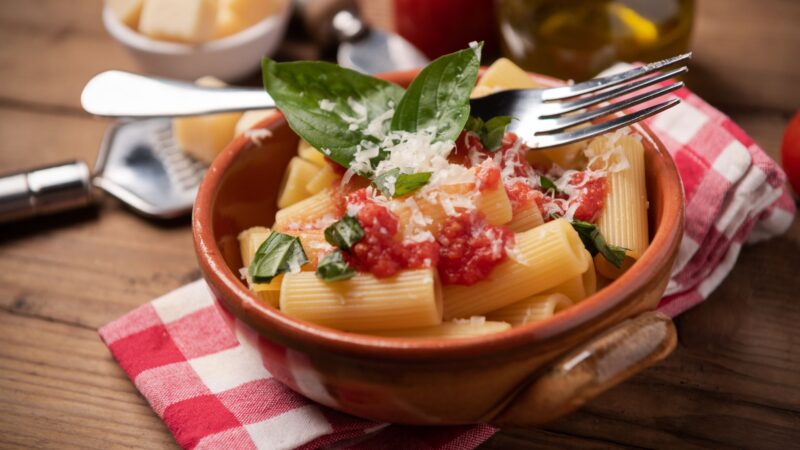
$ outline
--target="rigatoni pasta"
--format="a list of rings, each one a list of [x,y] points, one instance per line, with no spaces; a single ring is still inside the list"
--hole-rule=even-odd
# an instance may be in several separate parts
[[[647,199],[644,164],[644,149],[640,141],[632,136],[621,136],[612,142],[609,138],[600,137],[589,145],[590,155],[612,152],[608,163],[623,166],[620,170],[608,173],[608,195],[597,222],[598,228],[609,244],[625,248],[626,256],[635,260],[641,257],[648,245]],[[601,262],[597,269],[607,277],[616,278],[617,272],[604,269],[607,265]]]
[[[580,238],[567,221],[559,219],[516,235],[515,257],[495,267],[490,276],[485,280],[470,286],[455,285],[443,286],[444,295],[447,300],[444,307],[444,315],[446,319],[461,318],[483,314],[498,309],[564,282],[583,273],[588,266]]]
[[[512,231],[517,232],[527,231],[544,223],[544,219],[537,204],[530,204],[513,213],[512,219],[506,224]]]
[[[487,316],[489,320],[504,322],[516,326],[548,319],[558,312],[571,306],[573,303],[565,294],[558,293],[536,295],[491,312]]]
[[[301,229],[309,225],[313,228],[320,228],[320,226],[313,224],[321,221],[336,214],[337,208],[333,198],[334,192],[332,188],[328,188],[290,206],[280,209],[276,214],[274,229],[279,230]]]
[[[593,295],[598,288],[598,272],[607,277],[616,276],[642,255],[647,246],[647,209],[643,149],[632,130],[625,128],[590,140],[550,149],[530,149],[520,137],[505,131],[509,118],[471,119],[447,139],[435,133],[436,124],[411,131],[387,126],[395,110],[372,111],[377,105],[352,98],[320,98],[317,118],[332,113],[348,124],[348,132],[359,137],[355,144],[339,136],[328,149],[317,132],[304,135],[314,146],[302,139],[288,169],[272,228],[254,227],[239,235],[245,279],[259,298],[291,317],[340,330],[409,339],[455,339],[487,335],[545,320]],[[472,95],[529,85],[523,71],[504,59],[491,68]],[[293,114],[284,112],[291,124]]]
[[[294,157],[289,163],[278,198],[278,208],[285,208],[302,200],[310,196],[310,194],[306,188],[307,185],[320,169],[319,167],[308,161],[299,157]]]
[[[359,274],[348,280],[335,283],[327,283],[310,272],[290,273],[284,276],[280,293],[280,309],[289,316],[347,331],[389,330],[434,325],[442,322],[442,293],[436,273],[431,268],[401,272],[395,276],[381,279],[369,274]]]

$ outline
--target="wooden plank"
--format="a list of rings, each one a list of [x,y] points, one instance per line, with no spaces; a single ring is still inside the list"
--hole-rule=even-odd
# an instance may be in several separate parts
[[[794,88],[800,83],[800,61],[796,56],[796,49],[800,47],[800,37],[795,28],[800,19],[800,3],[790,0],[769,0],[758,2],[746,0],[709,0],[697,3],[697,19],[693,42],[695,57],[689,79],[690,86],[715,104],[729,108],[758,107],[787,111],[795,109],[800,102],[800,90]],[[84,84],[94,73],[111,68],[136,69],[135,63],[124,50],[102,31],[100,20],[101,1],[97,0],[78,2],[80,6],[72,8],[61,0],[38,0],[34,2],[17,2],[13,0],[2,0],[6,4],[0,17],[0,41],[4,42],[0,52],[0,100],[52,105],[78,109],[78,96]],[[366,16],[382,28],[392,28],[392,9],[387,2],[363,2]],[[42,14],[54,10],[57,14]]]
[[[188,219],[158,226],[136,216],[112,199],[105,199],[98,211],[89,210],[71,214],[42,218],[20,224],[7,224],[0,229],[0,306],[22,313],[94,328],[102,325],[139,305],[200,276],[195,262]],[[107,122],[95,119],[53,114],[44,114],[0,108],[0,140],[9,151],[0,152],[0,171],[58,162],[73,157],[85,160],[92,165]]]
[[[135,70],[135,64],[122,47],[91,23],[100,24],[100,0],[69,2],[55,0],[44,2],[20,2],[12,0],[4,0],[0,32],[0,81],[0,104],[27,105],[46,107],[66,108],[76,112],[80,111],[79,97],[85,83],[96,73],[113,68],[127,70]],[[73,6],[74,10],[66,14],[68,22],[60,23],[60,17],[48,12],[62,13]]]
[[[107,120],[95,119],[78,115],[66,115],[55,112],[40,112],[35,110],[4,107],[0,106],[0,140],[3,144],[3,150],[0,154],[0,173],[66,161],[72,159],[82,160],[93,166],[106,128],[111,122]]]
[[[33,448],[178,448],[167,429],[153,412],[109,354],[94,331],[15,315],[0,310],[0,410],[0,446]]]
[[[800,303],[796,302],[798,284],[796,267],[800,264],[800,220],[796,220],[788,234],[768,242],[745,248],[733,272],[707,302],[684,314],[677,321],[680,344],[674,354],[661,363],[595,399],[585,408],[546,428],[554,432],[649,448],[791,448],[800,436],[800,384],[796,375],[800,372],[800,332],[796,325],[800,319]],[[522,430],[521,435],[534,438],[539,436],[539,431]]]
[[[731,108],[766,108],[784,111],[794,111],[800,104],[800,91],[796,88],[800,83],[800,60],[797,53],[800,48],[800,35],[797,31],[797,25],[800,21],[800,2],[792,0],[772,0],[755,2],[747,0],[707,0],[697,2],[697,18],[691,47],[695,52],[689,76],[689,86],[713,104]]]
[[[758,107],[786,111],[795,110],[800,104],[800,90],[796,89],[800,82],[800,62],[797,52],[800,47],[800,35],[797,31],[797,25],[800,21],[800,2],[793,0],[764,0],[756,2],[749,0],[705,0],[696,2],[696,19],[692,42],[694,56],[689,77],[689,86],[712,103],[729,109]],[[362,0],[362,8],[367,19],[376,26],[387,29],[393,29],[393,10],[389,2],[370,2]]]
[[[23,26],[47,31],[58,30],[64,30],[75,33],[105,35],[105,30],[101,18],[101,12],[103,0],[84,0],[74,1],[52,0],[0,0],[0,25],[4,27]]]

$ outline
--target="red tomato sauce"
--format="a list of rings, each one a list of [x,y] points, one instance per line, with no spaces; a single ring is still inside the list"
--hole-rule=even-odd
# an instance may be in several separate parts
[[[443,284],[453,284],[472,285],[487,277],[493,268],[506,258],[506,247],[513,244],[513,234],[506,226],[493,226],[488,224],[481,215],[465,213],[458,216],[448,218],[443,225],[437,241],[440,246],[438,271]]]
[[[501,177],[500,167],[491,160],[487,160],[478,167],[476,175],[476,184],[479,191],[482,192],[496,189],[500,183]]]
[[[516,214],[518,212],[526,209],[535,203],[542,211],[543,193],[535,189],[522,181],[518,181],[513,183],[505,185],[507,195],[508,195],[512,208],[512,212]]]
[[[365,189],[361,189],[347,196],[346,203],[362,205],[356,216],[366,235],[345,254],[349,264],[359,271],[371,273],[380,278],[392,276],[401,270],[433,267],[437,266],[439,250],[436,242],[404,243],[397,239],[398,225],[397,217],[386,207],[368,199]]]
[[[362,205],[355,216],[364,230],[365,236],[346,253],[347,262],[358,271],[371,273],[379,278],[391,276],[402,270],[432,267],[437,267],[441,279],[444,284],[458,284],[471,285],[487,277],[493,268],[506,258],[506,248],[513,243],[513,234],[506,226],[490,226],[480,214],[468,213],[448,218],[444,223],[436,241],[414,242],[401,242],[398,238],[399,225],[397,217],[388,208],[368,199],[366,190],[362,189],[346,196],[347,205]]]
[[[574,215],[574,219],[588,222],[592,222],[596,221],[603,207],[605,198],[608,190],[608,185],[605,177],[588,180],[579,190],[578,197],[574,200],[579,205]],[[579,185],[584,179],[585,175],[582,171],[573,175],[570,181],[570,185]]]

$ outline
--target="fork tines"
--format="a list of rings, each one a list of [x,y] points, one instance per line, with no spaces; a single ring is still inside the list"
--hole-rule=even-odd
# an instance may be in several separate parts
[[[635,106],[652,100],[683,87],[684,83],[679,81],[631,96],[612,103],[607,102],[683,74],[689,70],[684,65],[661,72],[658,71],[686,61],[691,57],[691,53],[687,53],[613,75],[594,79],[578,84],[544,90],[541,95],[543,101],[533,143],[540,147],[546,147],[566,144],[598,135],[632,124],[674,106],[679,103],[680,99],[673,99],[656,104],[640,110],[616,117],[614,115]],[[563,131],[573,127],[593,122],[609,116],[609,120],[572,130]],[[586,109],[596,105],[601,106],[591,109]]]

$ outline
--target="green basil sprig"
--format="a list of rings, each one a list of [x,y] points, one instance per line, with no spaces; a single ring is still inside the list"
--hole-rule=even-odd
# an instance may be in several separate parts
[[[400,101],[405,91],[398,85],[329,63],[317,61],[305,61],[278,63],[266,57],[262,61],[262,75],[265,88],[285,116],[290,126],[298,135],[325,154],[343,167],[348,169],[362,140],[377,143],[376,137],[366,131],[369,123],[384,114]],[[388,131],[390,117],[386,117],[382,131]],[[327,103],[327,108],[322,108],[322,103]]]
[[[434,142],[454,141],[462,131],[469,116],[470,108],[469,97],[477,79],[482,43],[476,47],[466,49],[440,57],[429,64],[415,78],[398,104],[391,122],[391,130],[414,132],[431,129],[435,132]]]
[[[540,177],[540,183],[542,187],[546,191],[551,190],[556,194],[560,194],[561,192],[557,187],[554,181],[547,177],[543,175],[541,176]]]
[[[355,269],[349,266],[344,259],[342,250],[336,250],[324,256],[320,261],[316,271],[316,276],[327,282],[340,281],[352,278],[356,273]]]
[[[327,242],[338,249],[324,256],[319,262],[316,272],[317,277],[327,282],[339,281],[351,278],[355,275],[356,271],[344,259],[343,252],[348,250],[365,236],[365,232],[358,221],[354,216],[346,215],[339,220],[327,227],[324,231],[324,235]]]
[[[621,268],[625,257],[626,248],[621,247],[608,244],[600,232],[596,225],[588,222],[577,220],[571,222],[572,227],[577,231],[585,247],[593,256],[599,253],[615,267]]]
[[[308,262],[308,259],[303,249],[299,238],[278,232],[273,231],[265,241],[259,246],[249,267],[248,272],[253,282],[260,283],[269,283],[278,275],[282,273],[289,272],[293,266],[299,267]]]
[[[347,250],[364,237],[364,231],[357,219],[349,215],[345,215],[340,220],[333,223],[324,230],[324,235],[327,242],[335,247],[343,250]]]
[[[404,174],[400,173],[400,169],[396,168],[382,174],[374,179],[374,184],[386,195],[392,197],[400,197],[408,194],[424,186],[429,180],[433,172],[423,172],[412,174]]]
[[[504,135],[508,126],[512,120],[512,116],[497,116],[485,122],[480,117],[470,116],[465,126],[466,130],[471,131],[478,135],[483,146],[490,152],[494,152],[500,149]]]
[[[376,135],[394,131],[416,132],[422,130],[431,130],[435,133],[434,142],[454,141],[464,127],[469,115],[469,96],[477,78],[482,43],[475,47],[440,57],[423,69],[406,91],[394,84],[325,62],[309,61],[278,63],[268,58],[263,58],[262,67],[264,86],[286,118],[291,128],[301,137],[345,168],[349,168],[359,150],[364,144],[379,145],[383,143]],[[394,189],[383,187],[383,192],[393,192],[394,196],[404,195],[426,184],[431,174],[402,174],[398,171]],[[360,175],[373,178],[372,169],[387,156],[386,148],[379,148],[379,154],[370,160],[371,170],[361,169]],[[377,130],[369,125],[377,119],[383,120]]]

